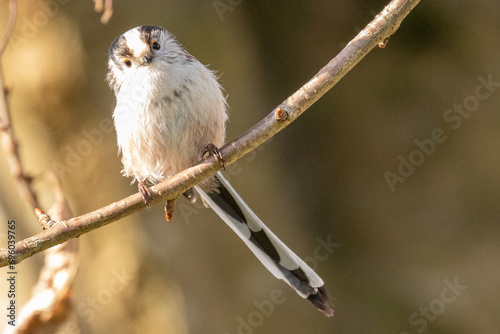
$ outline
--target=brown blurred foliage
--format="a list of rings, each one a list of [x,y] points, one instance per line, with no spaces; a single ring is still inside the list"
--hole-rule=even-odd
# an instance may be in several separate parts
[[[212,212],[179,199],[172,224],[165,223],[160,206],[80,237],[80,268],[74,284],[72,321],[61,333],[127,333],[361,333],[496,333],[500,325],[499,204],[500,200],[500,87],[492,85],[488,98],[476,98],[480,77],[500,83],[500,1],[476,1],[422,1],[403,23],[385,49],[375,50],[300,119],[260,149],[241,159],[227,171],[234,187],[270,228],[299,255],[314,262],[335,302],[335,318],[327,319],[268,273],[233,233]],[[50,167],[58,167],[74,214],[83,214],[137,191],[120,173],[114,131],[108,127],[115,98],[104,82],[108,47],[115,37],[136,25],[158,24],[173,32],[193,55],[219,73],[230,105],[229,140],[247,129],[303,84],[380,11],[388,1],[212,1],[115,1],[112,20],[103,26],[90,1],[22,0],[14,38],[3,60],[6,81],[11,89],[12,117],[28,172],[36,173]],[[18,197],[3,157],[1,161],[1,217],[18,221],[17,240],[39,232],[39,226]],[[38,255],[19,264],[19,303],[25,302],[37,277],[42,258]],[[436,128],[447,137],[426,154],[416,143],[428,142]],[[275,289],[283,292],[284,302],[264,311],[259,309]],[[0,26],[4,27],[7,17],[7,0],[0,0]],[[405,180],[389,186],[385,172],[390,172]],[[402,177],[397,167],[412,158],[416,165],[404,171]],[[456,282],[467,287],[455,293],[446,284]],[[326,239],[338,245],[333,249],[322,249]],[[222,14],[214,6],[220,2],[228,6]],[[52,199],[42,194],[42,204],[49,207]],[[43,182],[36,188],[45,195]]]

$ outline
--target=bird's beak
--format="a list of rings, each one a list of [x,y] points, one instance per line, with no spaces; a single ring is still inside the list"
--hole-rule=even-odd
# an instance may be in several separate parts
[[[153,56],[150,54],[145,54],[147,55],[143,56],[142,61],[142,65],[147,65],[151,63],[153,59]]]

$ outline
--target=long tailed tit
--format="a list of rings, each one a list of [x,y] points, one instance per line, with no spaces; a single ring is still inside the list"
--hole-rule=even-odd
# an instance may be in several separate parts
[[[138,181],[140,191],[145,201],[150,197],[146,183],[155,184],[195,164],[207,152],[217,155],[219,161],[223,162],[217,148],[224,144],[227,115],[225,98],[215,75],[187,51],[170,32],[158,26],[141,26],[132,29],[121,35],[112,42],[109,53],[107,80],[114,91],[117,103],[113,115],[117,136],[118,147],[122,154],[123,174]],[[203,199],[237,234],[271,273],[291,286],[301,297],[306,298],[327,316],[332,316],[333,312],[322,279],[266,227],[235,191],[220,172],[194,187]],[[167,220],[172,219],[174,201],[167,201],[165,210]],[[191,189],[186,195],[192,200],[196,199]]]

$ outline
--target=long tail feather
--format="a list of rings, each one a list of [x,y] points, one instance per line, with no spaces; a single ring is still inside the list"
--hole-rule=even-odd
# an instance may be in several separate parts
[[[283,280],[289,285],[302,297],[307,299],[317,308],[327,316],[333,316],[334,312],[330,305],[330,301],[325,289],[323,280],[303,261],[292,251],[261,221],[236,192],[219,171],[216,176],[220,183],[219,188],[215,191],[207,193],[198,186],[194,187],[204,200],[226,223],[245,243],[270,272],[276,277]]]

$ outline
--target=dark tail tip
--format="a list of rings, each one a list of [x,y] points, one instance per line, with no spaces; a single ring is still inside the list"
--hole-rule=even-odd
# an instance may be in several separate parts
[[[319,287],[317,293],[315,294],[310,295],[307,299],[320,311],[326,316],[328,317],[332,317],[334,315],[334,311],[332,307],[331,308],[330,300],[324,287]]]

